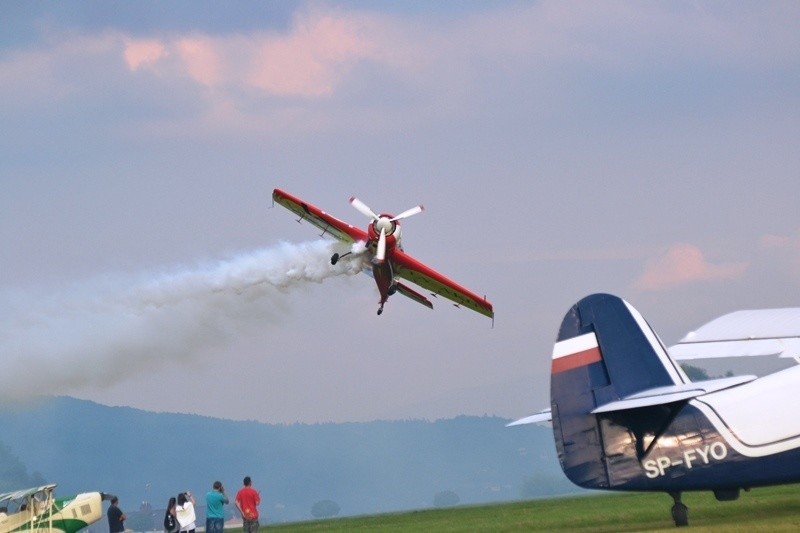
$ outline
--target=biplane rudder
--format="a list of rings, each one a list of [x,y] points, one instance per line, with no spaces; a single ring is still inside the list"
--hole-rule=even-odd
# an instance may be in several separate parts
[[[658,337],[637,310],[620,298],[609,294],[595,294],[583,298],[570,309],[563,319],[553,351],[551,374],[551,404],[553,428],[558,455],[564,472],[573,483],[586,488],[613,488],[613,473],[609,472],[608,458],[598,415],[591,412],[599,406],[625,398],[645,390],[688,382],[686,375],[670,357]]]

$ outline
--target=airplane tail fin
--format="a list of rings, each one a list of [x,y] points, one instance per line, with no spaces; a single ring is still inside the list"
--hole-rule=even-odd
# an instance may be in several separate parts
[[[689,380],[681,369],[671,358],[658,337],[636,309],[620,298],[606,294],[595,294],[584,298],[572,307],[563,319],[553,353],[551,376],[551,402],[553,429],[559,458],[564,472],[573,483],[586,488],[615,488],[615,457],[629,459],[632,450],[614,450],[614,435],[636,433],[651,433],[651,428],[666,422],[670,411],[664,407],[670,398],[681,400]],[[647,446],[643,439],[636,439],[637,447]],[[639,448],[636,453],[642,455],[645,451]]]

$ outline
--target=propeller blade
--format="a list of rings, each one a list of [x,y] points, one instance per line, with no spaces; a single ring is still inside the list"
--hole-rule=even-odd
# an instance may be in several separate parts
[[[385,258],[386,246],[386,234],[384,229],[382,229],[380,234],[376,252],[376,258],[379,263],[383,262]]]
[[[410,217],[423,211],[424,209],[423,205],[419,205],[405,211],[390,220],[395,221],[402,219]]]
[[[365,204],[361,201],[355,197],[350,198],[350,202],[356,210],[368,217],[374,220],[378,220],[379,217]]]

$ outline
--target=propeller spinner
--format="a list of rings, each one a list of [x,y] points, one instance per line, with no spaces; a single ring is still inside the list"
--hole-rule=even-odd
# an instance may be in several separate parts
[[[421,205],[416,206],[405,211],[396,216],[392,217],[385,215],[379,216],[364,203],[355,197],[351,197],[350,202],[356,210],[373,220],[375,231],[380,233],[375,257],[378,262],[382,262],[385,258],[386,246],[386,237],[394,232],[396,226],[395,222],[410,217],[423,211],[424,207]]]

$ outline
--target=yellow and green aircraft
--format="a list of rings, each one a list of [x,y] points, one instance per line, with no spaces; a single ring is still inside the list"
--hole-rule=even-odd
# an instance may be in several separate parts
[[[53,532],[74,533],[100,519],[103,515],[102,502],[112,496],[99,492],[89,492],[57,499],[54,495],[55,484],[47,485],[0,494],[0,533],[49,531]]]

